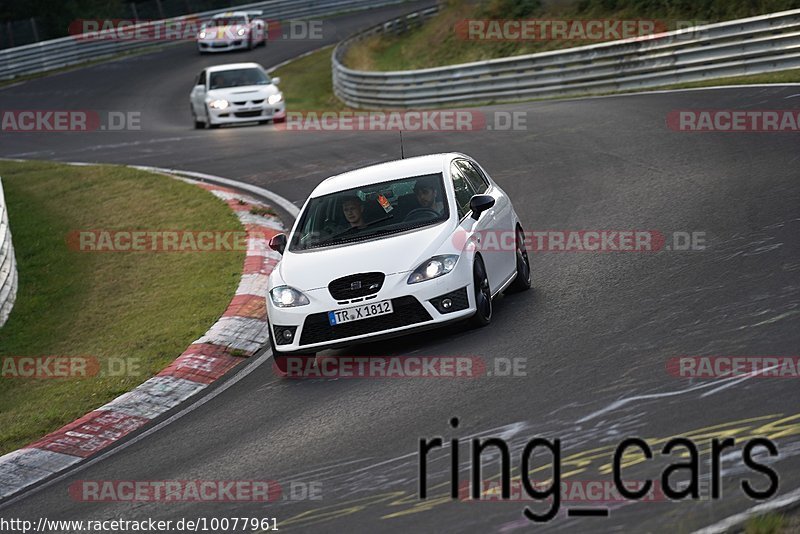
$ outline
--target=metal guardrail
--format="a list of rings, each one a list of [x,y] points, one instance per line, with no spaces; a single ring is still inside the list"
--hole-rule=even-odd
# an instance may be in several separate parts
[[[542,97],[587,95],[639,89],[725,77],[777,71],[800,67],[800,9],[700,26],[649,36],[546,52],[478,62],[417,70],[386,72],[357,71],[343,66],[343,59],[351,43],[379,33],[393,32],[407,24],[411,16],[394,20],[350,37],[338,45],[332,56],[334,94],[347,105],[357,108],[407,108],[467,103],[504,102]],[[436,8],[416,13],[417,19],[432,16]]]
[[[2,184],[2,180],[0,178],[0,328],[4,325],[8,318],[15,301],[17,290],[18,276],[8,217]]]
[[[89,61],[111,57],[123,53],[166,44],[173,44],[179,41],[125,40],[104,39],[100,37],[113,35],[113,31],[100,31],[97,38],[88,39],[71,36],[4,50],[0,50],[0,79],[10,79],[21,75],[39,73]],[[259,9],[264,11],[264,18],[272,20],[286,20],[328,15],[340,12],[365,9],[400,3],[406,0],[269,0],[229,8],[225,11],[234,10]],[[221,10],[215,10],[159,21],[144,23],[125,29],[131,32],[149,29],[153,34],[164,35],[168,25],[196,19],[204,22]]]

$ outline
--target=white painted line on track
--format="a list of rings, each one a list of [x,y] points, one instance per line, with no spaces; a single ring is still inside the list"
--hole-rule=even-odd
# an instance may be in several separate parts
[[[753,517],[772,511],[788,507],[800,501],[800,487],[773,500],[754,506],[741,513],[733,515],[727,518],[709,526],[694,532],[694,534],[718,534],[723,533],[731,529]]]
[[[718,386],[708,392],[704,393],[701,397],[705,397],[773,369],[778,366],[774,366],[741,375],[707,382],[691,386],[685,389],[678,390],[659,393],[645,394],[628,397],[616,400],[604,408],[587,415],[576,421],[578,423],[583,423],[593,419],[601,415],[608,413],[632,402],[676,396],[695,391],[709,388],[713,386]]]
[[[287,199],[270,191],[260,187],[245,183],[208,174],[191,171],[187,171],[176,169],[168,169],[149,166],[135,165],[128,165],[130,167],[142,170],[182,175],[212,182],[223,185],[227,185],[242,190],[257,194],[276,204],[296,219],[299,214],[300,210],[297,206]]]

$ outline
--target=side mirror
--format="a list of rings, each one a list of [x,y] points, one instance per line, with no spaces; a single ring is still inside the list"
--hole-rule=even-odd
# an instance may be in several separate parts
[[[283,232],[272,237],[269,242],[269,247],[274,250],[283,255],[287,242],[287,236]]]
[[[275,85],[277,85],[281,83],[281,81],[280,77],[275,77],[271,78],[271,83]]]
[[[470,207],[472,211],[472,218],[477,221],[480,217],[481,213],[495,205],[495,199],[490,195],[474,195],[470,200]]]

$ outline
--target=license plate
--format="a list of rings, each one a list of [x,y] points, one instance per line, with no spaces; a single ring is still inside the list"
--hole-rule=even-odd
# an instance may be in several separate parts
[[[391,300],[383,301],[356,306],[328,312],[328,316],[330,325],[336,325],[366,319],[377,316],[389,314],[393,313],[393,309]]]

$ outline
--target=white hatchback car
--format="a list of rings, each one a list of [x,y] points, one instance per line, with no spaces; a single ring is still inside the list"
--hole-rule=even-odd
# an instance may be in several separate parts
[[[214,15],[207,23],[203,24],[197,36],[197,44],[199,53],[218,52],[237,50],[252,49],[257,46],[266,46],[267,38],[267,23],[262,19],[263,11],[235,11]]]
[[[289,237],[281,233],[270,240],[270,247],[282,254],[282,259],[269,277],[267,306],[275,367],[284,374],[289,356],[310,358],[318,351],[382,337],[392,337],[469,318],[476,327],[488,324],[492,316],[492,299],[503,290],[520,291],[530,288],[530,266],[522,226],[508,196],[472,158],[456,152],[404,159],[363,168],[326,179],[316,187],[304,205]],[[481,246],[481,239],[495,243],[489,248]]]
[[[286,119],[286,109],[283,95],[277,86],[280,82],[280,77],[271,78],[260,64],[254,63],[237,63],[210,67],[203,70],[198,76],[190,96],[190,106],[195,128],[215,128],[222,124],[235,124],[235,123],[280,121]]]

